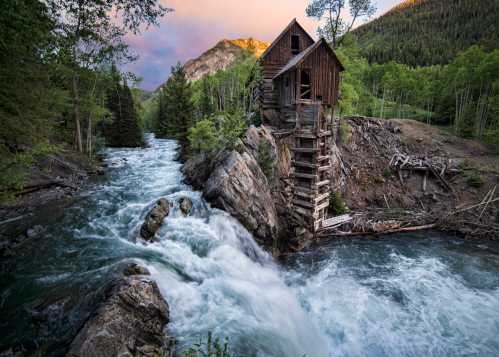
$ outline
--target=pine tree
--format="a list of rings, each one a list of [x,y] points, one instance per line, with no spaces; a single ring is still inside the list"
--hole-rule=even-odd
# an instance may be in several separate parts
[[[159,137],[177,139],[181,141],[186,141],[189,128],[193,125],[194,107],[193,98],[193,92],[190,84],[187,80],[183,67],[179,64],[175,67],[173,67],[171,77],[161,91],[160,107],[156,135]]]
[[[143,145],[143,133],[138,120],[138,115],[134,103],[132,93],[125,80],[122,86],[121,81],[121,76],[113,64],[111,72],[112,84],[108,90],[107,103],[108,109],[112,115],[112,122],[105,127],[104,131],[108,145],[114,147],[135,147]]]

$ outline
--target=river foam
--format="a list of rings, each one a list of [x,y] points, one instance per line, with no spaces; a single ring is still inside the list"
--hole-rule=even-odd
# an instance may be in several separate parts
[[[279,264],[256,244],[252,237],[234,218],[204,202],[200,195],[182,182],[181,165],[175,160],[177,144],[173,141],[149,138],[150,147],[143,149],[110,149],[106,151],[106,160],[109,165],[106,180],[89,190],[61,221],[55,222],[42,230],[43,240],[37,241],[32,250],[17,258],[11,265],[12,276],[17,276],[2,294],[3,306],[9,313],[9,322],[1,327],[12,335],[26,334],[25,340],[41,341],[38,331],[16,321],[15,309],[23,310],[41,296],[58,292],[64,297],[69,289],[81,299],[74,309],[85,310],[85,298],[113,277],[111,272],[130,259],[139,261],[150,269],[171,309],[171,322],[167,328],[179,342],[180,347],[188,346],[211,332],[221,338],[228,338],[233,349],[247,356],[303,357],[357,356],[498,356],[499,352],[499,252],[498,246],[469,243],[432,233],[388,237],[381,239],[355,239],[331,241],[313,250],[294,255],[284,264]],[[157,236],[158,241],[148,245],[134,242],[147,210],[161,197],[167,197],[173,205],[172,211]],[[178,199],[186,195],[194,202],[193,215],[184,218],[179,212]],[[88,316],[78,310],[73,316]]]

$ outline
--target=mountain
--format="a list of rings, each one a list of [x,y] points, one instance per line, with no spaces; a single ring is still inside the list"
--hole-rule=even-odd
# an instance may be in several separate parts
[[[264,52],[269,45],[268,43],[251,38],[247,39],[242,39],[230,40],[224,39],[220,41],[212,48],[202,54],[197,58],[187,61],[184,66],[187,78],[191,81],[195,81],[207,75],[213,74],[228,67],[232,64],[239,54],[246,50],[252,52],[258,57]]]
[[[352,32],[357,38],[362,52],[371,62],[384,63],[392,60],[414,66],[422,65],[445,64],[449,62],[460,52],[476,44],[481,45],[488,49],[499,48],[499,0],[405,0],[380,17],[358,28]]]

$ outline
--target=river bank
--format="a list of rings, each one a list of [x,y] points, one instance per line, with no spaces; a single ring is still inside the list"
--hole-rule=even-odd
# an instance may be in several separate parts
[[[297,253],[286,254],[279,262],[257,245],[250,233],[236,220],[226,213],[209,205],[199,192],[186,185],[180,171],[182,164],[177,161],[177,142],[149,137],[150,147],[143,149],[109,149],[104,153],[107,166],[104,180],[89,186],[58,220],[46,222],[15,256],[6,257],[1,261],[0,352],[10,351],[19,356],[36,354],[62,356],[68,352],[75,337],[87,322],[91,323],[117,280],[123,279],[123,268],[132,262],[148,269],[151,275],[144,279],[156,282],[159,291],[169,306],[169,323],[164,333],[164,341],[174,337],[179,351],[187,349],[210,332],[221,339],[228,338],[232,350],[247,355],[276,356],[391,355],[407,356],[417,354],[433,356],[471,354],[493,355],[499,351],[496,341],[499,299],[499,271],[497,247],[489,241],[468,242],[435,232],[378,238],[333,239]],[[171,202],[170,213],[151,244],[135,242],[146,215],[161,196]],[[193,201],[192,215],[184,216],[177,203],[184,196]]]
[[[62,215],[65,209],[73,204],[79,191],[86,187],[88,181],[95,182],[105,173],[99,158],[91,162],[86,155],[80,154],[69,148],[60,148],[57,153],[38,155],[25,173],[25,181],[13,200],[0,203],[0,256],[14,254],[14,249],[25,241],[35,236],[40,224],[44,224],[48,220],[53,220]]]
[[[499,204],[497,186],[499,182],[499,156],[484,145],[474,141],[458,138],[437,128],[409,120],[388,120],[360,117],[348,117],[336,122],[332,147],[332,168],[330,174],[334,196],[330,206],[331,216],[350,213],[350,218],[344,223],[319,232],[315,237],[293,218],[291,152],[294,144],[289,132],[266,126],[250,128],[234,150],[193,156],[186,161],[183,170],[187,182],[203,192],[203,196],[215,206],[225,210],[238,219],[255,237],[260,243],[276,255],[291,250],[301,250],[314,240],[326,236],[379,234],[430,228],[460,233],[469,238],[499,239]],[[405,158],[425,163],[424,167],[406,167]],[[261,147],[269,147],[267,155],[262,155]],[[404,158],[398,161],[394,157]]]

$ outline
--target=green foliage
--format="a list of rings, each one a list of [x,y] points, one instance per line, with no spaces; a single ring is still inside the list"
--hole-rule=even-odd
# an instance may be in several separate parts
[[[349,137],[350,139],[352,127],[347,123],[342,121],[340,124],[339,131],[339,137],[341,142],[345,144],[348,143]]]
[[[258,162],[260,167],[270,183],[274,183],[274,173],[275,159],[272,154],[272,146],[268,141],[264,140],[260,140],[258,147]]]
[[[394,174],[392,170],[388,168],[385,168],[383,172],[383,177],[388,179],[389,178],[393,177]]]
[[[405,118],[418,120],[431,124],[453,126],[454,134],[468,138],[477,138],[497,147],[499,140],[496,134],[499,127],[499,68],[499,49],[488,53],[475,45],[459,55],[448,65],[413,68],[399,63],[392,62],[370,65],[366,59],[362,57],[358,42],[352,36],[345,36],[342,46],[336,51],[346,69],[343,79],[340,106],[340,114],[345,115],[356,114],[389,118]]]
[[[483,186],[484,182],[483,178],[482,177],[479,173],[475,171],[472,171],[466,174],[466,182],[469,186],[477,188]]]
[[[218,338],[213,338],[211,331],[207,336],[206,340],[202,339],[191,347],[184,353],[185,357],[235,357],[242,356],[231,351],[229,344],[227,339],[223,341]]]
[[[333,192],[330,194],[329,203],[329,211],[334,215],[340,215],[344,214],[348,212],[348,208],[340,192]]]
[[[166,84],[160,90],[158,115],[155,132],[158,137],[177,139],[186,143],[189,128],[193,125],[194,115],[194,108],[192,88],[186,77],[183,67],[178,62],[177,66],[172,68],[171,76]]]
[[[21,188],[29,164],[26,159],[38,155],[46,155],[52,152],[54,143],[72,143],[80,151],[85,152],[90,158],[102,144],[102,124],[109,115],[105,106],[107,89],[110,83],[108,66],[112,59],[131,59],[123,39],[127,31],[137,33],[144,24],[155,24],[157,19],[168,11],[155,0],[145,2],[137,0],[84,1],[76,0],[5,0],[0,2],[0,76],[3,84],[0,89],[0,195],[12,197],[12,193]],[[113,21],[113,15],[119,16],[120,21]],[[124,93],[127,98],[131,97],[131,93]],[[127,107],[128,113],[132,112],[131,107]]]
[[[107,102],[108,109],[112,115],[110,122],[104,131],[108,145],[112,147],[135,147],[142,146],[144,143],[142,128],[140,126],[137,112],[131,91],[126,82],[126,80],[122,85],[120,76],[116,72],[113,85],[108,89]]]
[[[358,37],[362,50],[362,54],[372,63],[383,63],[394,61],[412,66],[424,66],[440,64],[446,64],[452,61],[458,53],[465,50],[474,44],[479,44],[488,49],[493,49],[499,47],[499,33],[496,28],[499,21],[499,13],[496,0],[482,0],[478,1],[466,0],[453,1],[445,0],[407,0],[379,18],[354,30],[353,34]]]
[[[255,110],[256,102],[256,97],[255,93],[260,84],[262,78],[261,69],[258,64],[254,55],[250,52],[243,52],[234,62],[230,67],[225,70],[221,70],[213,75],[204,77],[193,84],[194,98],[198,118],[202,118],[221,112],[232,112],[241,111],[247,115]]]
[[[237,109],[234,113],[226,113],[218,118],[221,119],[219,123],[221,143],[223,147],[232,150],[235,146],[237,141],[242,137],[245,132],[247,128],[247,124],[243,112]]]
[[[198,122],[197,122],[195,126],[189,129],[188,135],[189,145],[191,149],[197,152],[209,152],[214,150],[218,148],[219,144],[219,139],[218,134],[213,122],[209,119],[204,119]]]
[[[340,36],[348,32],[353,28],[355,21],[361,18],[368,18],[374,14],[376,10],[372,0],[349,0],[348,3],[344,0],[311,0],[306,9],[307,16],[311,17],[324,24],[318,28],[318,34],[323,37],[331,41],[334,47],[341,42]],[[347,9],[349,9],[351,21],[344,20],[344,16]]]

